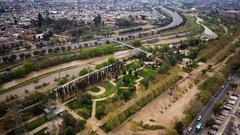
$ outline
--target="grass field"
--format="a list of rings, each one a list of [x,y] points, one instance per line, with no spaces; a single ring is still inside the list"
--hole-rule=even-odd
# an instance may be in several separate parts
[[[149,78],[154,75],[157,74],[157,73],[156,69],[152,68],[145,68],[139,72],[138,75],[139,75],[146,79],[147,78]]]
[[[95,99],[97,99],[107,97],[114,93],[116,89],[114,85],[107,81],[104,81],[102,84],[102,86],[105,88],[106,92],[105,90],[104,94],[92,97]]]
[[[48,120],[46,116],[43,116],[27,124],[25,125],[27,126],[25,126],[28,131],[30,131],[48,122]]]
[[[67,103],[67,106],[74,111],[84,118],[87,119],[91,117],[92,105],[93,104],[88,104],[82,103],[79,101],[75,99],[75,100],[70,101],[72,102]]]
[[[116,84],[120,87],[128,87],[135,84],[135,81],[139,79],[139,76],[130,74],[128,74],[116,80],[115,81]]]
[[[205,25],[215,32],[220,37],[224,35],[225,33],[225,32],[224,28],[220,25],[219,26],[220,22],[216,19],[218,18],[213,18],[203,17],[204,23],[203,21],[204,25]]]
[[[126,65],[123,66],[125,67],[123,67],[125,71],[129,72],[130,71],[134,71],[136,69],[141,67],[142,65],[142,63],[138,61],[134,61]]]
[[[82,108],[91,109],[91,105],[87,104],[84,104],[80,102],[77,100],[72,100],[71,102],[67,103],[67,105],[70,109],[75,110],[84,109]]]
[[[101,90],[97,87],[94,87],[90,89],[90,91],[95,92],[99,92]]]

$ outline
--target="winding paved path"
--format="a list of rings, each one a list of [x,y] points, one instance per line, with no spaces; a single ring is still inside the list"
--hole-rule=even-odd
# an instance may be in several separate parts
[[[94,96],[96,96],[101,95],[105,93],[106,89],[105,88],[101,86],[97,86],[97,88],[101,91],[95,92],[91,91],[91,90],[87,92],[91,95]]]

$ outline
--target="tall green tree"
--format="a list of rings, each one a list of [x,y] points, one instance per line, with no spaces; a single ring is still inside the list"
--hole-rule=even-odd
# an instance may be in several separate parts
[[[44,22],[44,18],[42,14],[40,13],[38,13],[38,17],[37,24],[39,28],[41,28]]]
[[[184,126],[182,122],[180,121],[176,123],[174,127],[179,135],[182,135],[184,130]]]
[[[102,19],[100,15],[97,15],[93,20],[94,23],[96,28],[99,29],[101,24]]]

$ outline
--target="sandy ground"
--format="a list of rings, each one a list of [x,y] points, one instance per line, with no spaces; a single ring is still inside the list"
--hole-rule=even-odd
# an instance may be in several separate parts
[[[162,40],[154,44],[161,44],[159,45],[168,44],[174,44],[179,43],[183,41],[187,40],[187,37],[181,37],[183,38],[178,38],[170,39]]]
[[[143,121],[145,124],[156,125],[162,125],[167,127],[171,127],[175,120],[176,119],[182,119],[184,116],[183,112],[183,108],[185,108],[197,92],[197,90],[196,86],[190,90],[183,94],[183,93],[187,88],[186,89],[186,85],[191,84],[190,80],[186,80],[186,81],[181,84],[178,88],[180,89],[175,91],[173,95],[169,95],[169,91],[166,92],[157,98],[146,107],[139,112],[134,116],[132,120],[135,121],[139,122]],[[149,120],[152,119],[156,121],[152,122]],[[180,94],[182,94],[181,98]],[[178,101],[177,99],[178,96]]]
[[[168,36],[163,36],[165,37],[159,36],[154,37],[156,38],[149,38],[142,41],[145,45],[150,45],[148,46],[153,45],[159,44],[157,45],[170,44],[175,44],[185,40],[187,40],[187,39],[186,35],[188,34],[186,31],[185,33],[175,34]],[[152,43],[147,43],[147,41],[151,41],[153,39],[157,39],[160,41]]]
[[[180,93],[186,89],[187,85],[191,84],[190,80],[188,78],[187,80],[180,84],[178,90],[176,90],[176,93],[171,96],[169,94],[170,90],[165,92],[155,99],[145,107],[134,115],[132,118],[132,121],[141,122],[141,120],[144,124],[155,125],[162,125],[165,127],[172,127],[176,119],[181,119],[184,117],[183,108],[186,108],[188,104],[189,104],[191,100],[197,92],[197,89],[195,85],[190,91],[190,89],[184,94],[180,97],[179,97]],[[112,132],[112,134],[122,135],[127,134],[133,134],[134,132],[130,130],[131,124],[132,123],[125,123],[117,129]],[[159,135],[159,132],[164,133],[161,131],[139,131],[140,134],[144,134]],[[174,100],[176,100],[176,95],[180,98],[175,103]],[[149,121],[154,119],[154,122]]]
[[[127,122],[125,122],[120,126],[112,131],[110,134],[113,135],[132,135],[136,133],[136,131],[132,131],[131,128],[131,121],[142,122],[145,124],[154,125],[161,125],[165,127],[166,128],[171,128],[174,123],[177,119],[181,119],[184,118],[184,107],[185,109],[194,97],[198,90],[197,89],[193,82],[194,78],[200,74],[203,69],[207,68],[207,64],[201,64],[198,68],[193,71],[189,76],[185,74],[185,78],[178,82],[176,86],[172,89],[170,89],[166,91],[151,102],[131,117],[131,120]],[[164,130],[156,130],[154,131],[148,130],[144,131],[137,131],[137,134],[143,135],[145,134],[158,135],[162,135],[164,134]]]

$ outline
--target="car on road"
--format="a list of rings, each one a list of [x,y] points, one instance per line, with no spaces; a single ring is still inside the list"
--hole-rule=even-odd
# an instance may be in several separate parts
[[[222,90],[225,86],[226,85],[222,85],[221,89],[222,87]]]
[[[201,114],[197,119],[199,122],[202,118],[202,117]]]
[[[199,133],[201,131],[204,126],[203,127],[203,123],[200,122],[196,125],[195,132]]]
[[[188,132],[192,132],[192,127],[189,127]]]

